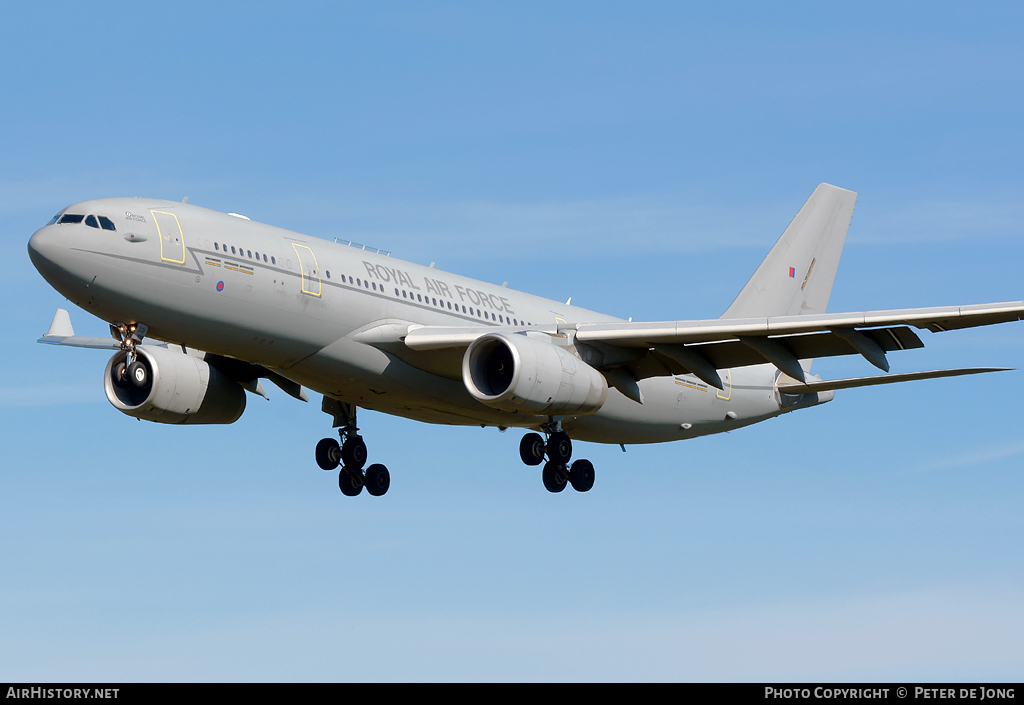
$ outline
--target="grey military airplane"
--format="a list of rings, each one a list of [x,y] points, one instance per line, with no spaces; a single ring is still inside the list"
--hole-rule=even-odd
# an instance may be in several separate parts
[[[368,451],[355,422],[358,407],[432,423],[524,428],[520,456],[527,465],[543,465],[542,480],[549,492],[591,490],[596,474],[589,460],[572,460],[572,440],[623,445],[672,441],[728,431],[832,400],[837,389],[996,371],[1007,368],[963,368],[826,380],[810,373],[813,358],[857,354],[887,374],[889,352],[924,347],[914,328],[938,332],[1022,319],[1024,302],[841,313],[825,313],[858,194],[823,183],[817,187],[731,305],[719,319],[636,323],[393,258],[389,252],[319,239],[181,202],[136,198],[91,199],[65,208],[32,235],[27,247],[34,266],[54,288],[78,306],[110,323],[111,338],[75,336],[67,311],[59,308],[42,343],[114,350],[103,375],[106,397],[117,410],[136,418],[169,424],[228,424],[242,416],[248,392],[267,396],[260,380],[267,379],[292,396],[307,401],[306,387],[319,393],[339,435],[318,442],[314,459],[323,470],[338,469],[342,493],[384,495],[391,477],[384,464],[366,465]]]

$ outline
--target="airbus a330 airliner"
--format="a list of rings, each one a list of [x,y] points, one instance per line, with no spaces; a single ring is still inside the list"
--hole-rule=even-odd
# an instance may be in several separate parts
[[[837,389],[1006,369],[968,368],[826,380],[810,373],[812,358],[856,354],[888,373],[887,352],[924,347],[914,328],[935,332],[1021,320],[1024,302],[827,314],[826,310],[857,194],[824,183],[818,186],[720,319],[632,322],[392,258],[389,253],[311,237],[188,204],[141,198],[114,198],[85,201],[65,208],[32,236],[27,247],[34,266],[54,288],[78,306],[110,323],[111,339],[75,336],[67,311],[58,309],[43,343],[115,350],[105,369],[104,388],[111,405],[131,417],[170,424],[228,424],[242,416],[248,392],[266,396],[260,380],[267,379],[292,396],[307,401],[306,387],[318,392],[340,435],[317,443],[315,460],[324,471],[339,468],[339,485],[344,495],[385,494],[391,477],[383,464],[366,465],[368,451],[355,425],[358,407],[432,423],[524,428],[520,454],[526,465],[543,465],[542,480],[549,492],[590,490],[596,474],[589,460],[572,460],[572,440],[625,445],[672,441],[731,430],[832,400]]]

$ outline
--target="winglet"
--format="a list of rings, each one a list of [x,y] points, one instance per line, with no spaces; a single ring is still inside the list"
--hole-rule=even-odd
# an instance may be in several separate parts
[[[98,349],[116,349],[120,346],[118,342],[110,338],[100,338],[75,335],[70,319],[68,311],[64,309],[57,309],[49,329],[45,335],[36,341],[45,344]]]
[[[64,309],[58,308],[55,313],[53,320],[44,338],[63,338],[75,336],[68,311]]]

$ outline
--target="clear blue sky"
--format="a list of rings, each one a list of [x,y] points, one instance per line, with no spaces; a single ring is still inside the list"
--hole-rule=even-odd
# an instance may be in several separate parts
[[[814,187],[823,180],[860,192],[830,311],[1006,301],[1024,298],[1024,15],[1019,4],[716,4],[712,12],[676,3],[178,3],[8,3],[0,61],[0,255],[3,259],[0,415],[0,680],[418,680],[1019,679],[1024,669],[1024,439],[1021,432],[1024,371],[840,392],[831,404],[725,435],[650,447],[576,446],[598,469],[592,492],[550,495],[517,457],[520,432],[431,426],[366,412],[360,422],[373,459],[390,466],[393,485],[386,498],[345,498],[313,461],[313,445],[332,431],[317,397],[304,405],[272,389],[230,427],[180,428],[135,421],[112,409],[102,393],[103,352],[37,346],[62,298],[33,270],[24,248],[31,233],[69,202],[120,194],[179,199],[326,238],[346,237],[391,250],[397,256],[633,319],[713,318],[721,314]],[[1024,323],[922,337],[927,348],[891,356],[894,371],[977,365],[1024,367]],[[873,374],[863,359],[816,362],[825,377]],[[70,307],[77,332],[104,336],[106,324]]]

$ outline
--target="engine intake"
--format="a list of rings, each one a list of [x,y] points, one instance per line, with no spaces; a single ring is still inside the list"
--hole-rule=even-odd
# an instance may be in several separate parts
[[[114,369],[126,361],[127,353],[121,350],[111,358],[106,367],[104,382],[106,397],[115,408],[129,416],[156,422],[174,424],[230,424],[237,420],[244,411],[246,403],[245,392],[239,384],[202,360],[172,349],[153,346],[136,346],[137,359],[146,369],[149,377],[141,388],[128,379],[118,378]]]
[[[463,381],[472,396],[486,405],[503,410],[549,415],[569,413],[588,414],[598,411],[607,399],[608,387],[605,377],[561,346],[522,335],[495,333],[477,338],[468,348],[463,359]]]

